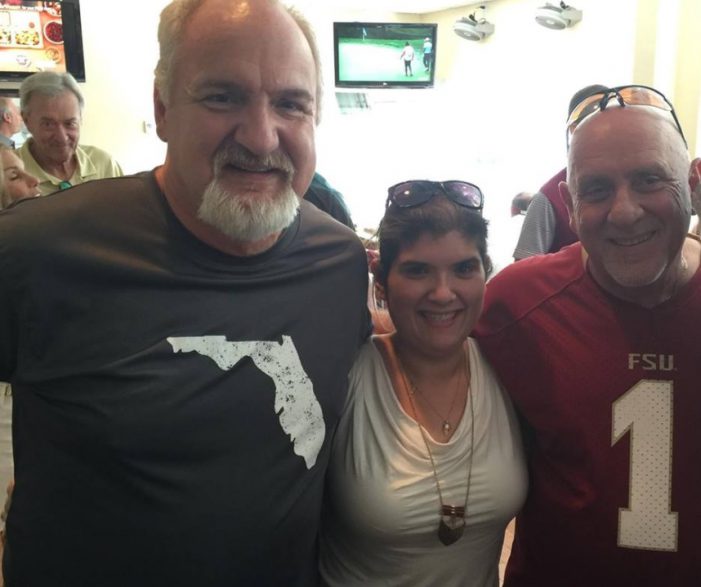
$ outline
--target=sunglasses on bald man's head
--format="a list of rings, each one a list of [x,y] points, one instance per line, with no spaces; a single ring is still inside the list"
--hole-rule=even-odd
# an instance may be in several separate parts
[[[657,108],[670,113],[682,138],[686,142],[681,126],[671,102],[660,92],[652,87],[640,85],[628,85],[626,86],[619,86],[595,93],[584,98],[574,107],[567,121],[566,128],[567,147],[570,143],[572,135],[579,124],[590,115],[605,110],[611,100],[616,100],[621,107],[630,106],[647,106]]]
[[[401,208],[408,208],[422,205],[431,200],[434,196],[442,194],[456,204],[481,213],[483,206],[483,195],[479,187],[469,182],[454,180],[439,182],[424,180],[412,180],[396,184],[389,188],[386,204],[386,208],[393,204]]]

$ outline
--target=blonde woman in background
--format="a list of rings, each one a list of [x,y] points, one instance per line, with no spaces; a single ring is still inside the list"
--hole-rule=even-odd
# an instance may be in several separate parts
[[[5,209],[21,199],[30,198],[39,195],[38,184],[37,178],[29,174],[25,171],[24,164],[16,153],[4,145],[0,145],[0,209]]]

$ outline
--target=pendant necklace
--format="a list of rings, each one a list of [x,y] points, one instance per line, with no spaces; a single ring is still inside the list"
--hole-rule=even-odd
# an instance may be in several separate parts
[[[400,373],[402,377],[412,409],[414,418],[418,427],[429,457],[440,503],[440,521],[438,529],[438,537],[442,544],[449,546],[461,538],[465,529],[468,504],[471,482],[472,467],[474,447],[474,407],[468,383],[467,403],[470,407],[471,426],[470,431],[470,450],[467,469],[467,485],[464,505],[460,506],[445,504],[444,502],[435,462],[424,427],[419,423],[417,410],[413,398],[412,387],[409,386],[407,376],[399,355],[395,353],[397,357]],[[467,355],[464,354],[465,367],[464,371],[467,377]]]
[[[403,377],[409,384],[407,388],[412,397],[417,394],[421,396],[430,409],[441,419],[441,429],[443,436],[447,438],[450,434],[453,428],[453,426],[450,421],[450,417],[453,411],[460,389],[460,377],[457,378],[455,390],[453,396],[447,415],[444,417],[434,406],[426,395],[422,393],[404,367],[401,365]],[[412,407],[413,405],[413,397],[412,398]]]

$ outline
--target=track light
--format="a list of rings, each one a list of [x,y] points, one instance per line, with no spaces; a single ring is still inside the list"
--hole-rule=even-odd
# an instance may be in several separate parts
[[[484,17],[478,18],[474,12],[467,17],[463,17],[454,23],[453,29],[456,34],[462,38],[473,41],[479,41],[494,33],[495,28],[493,24],[487,21]],[[485,7],[480,5],[480,8],[484,14]]]
[[[572,26],[581,20],[582,16],[582,11],[572,7],[561,1],[559,6],[548,3],[537,9],[535,18],[538,23],[547,28],[559,30]]]

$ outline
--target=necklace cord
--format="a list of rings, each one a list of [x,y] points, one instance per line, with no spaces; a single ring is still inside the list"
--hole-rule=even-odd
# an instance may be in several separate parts
[[[450,420],[450,417],[454,409],[460,387],[460,379],[459,372],[457,378],[452,400],[446,416],[443,416],[431,402],[429,399],[418,387],[411,376],[401,363],[402,372],[405,384],[408,380],[409,387],[407,389],[412,397],[417,394],[422,397],[425,402],[440,419],[443,433],[446,437],[453,427]],[[466,364],[462,367],[467,376],[467,369]],[[413,409],[415,407],[412,402]]]
[[[462,515],[460,516],[456,506],[445,505],[435,462],[425,430],[418,420],[418,413],[413,398],[406,371],[399,355],[395,350],[400,373],[409,398],[415,420],[426,448],[429,457],[441,507],[441,516],[446,515],[453,517],[467,518],[468,504],[471,482],[474,446],[474,406],[469,381],[467,382],[468,386],[467,402],[469,403],[471,420],[470,439],[470,451],[468,459],[467,485],[464,505]],[[464,369],[467,376],[467,367],[468,361],[466,351],[464,354]]]

